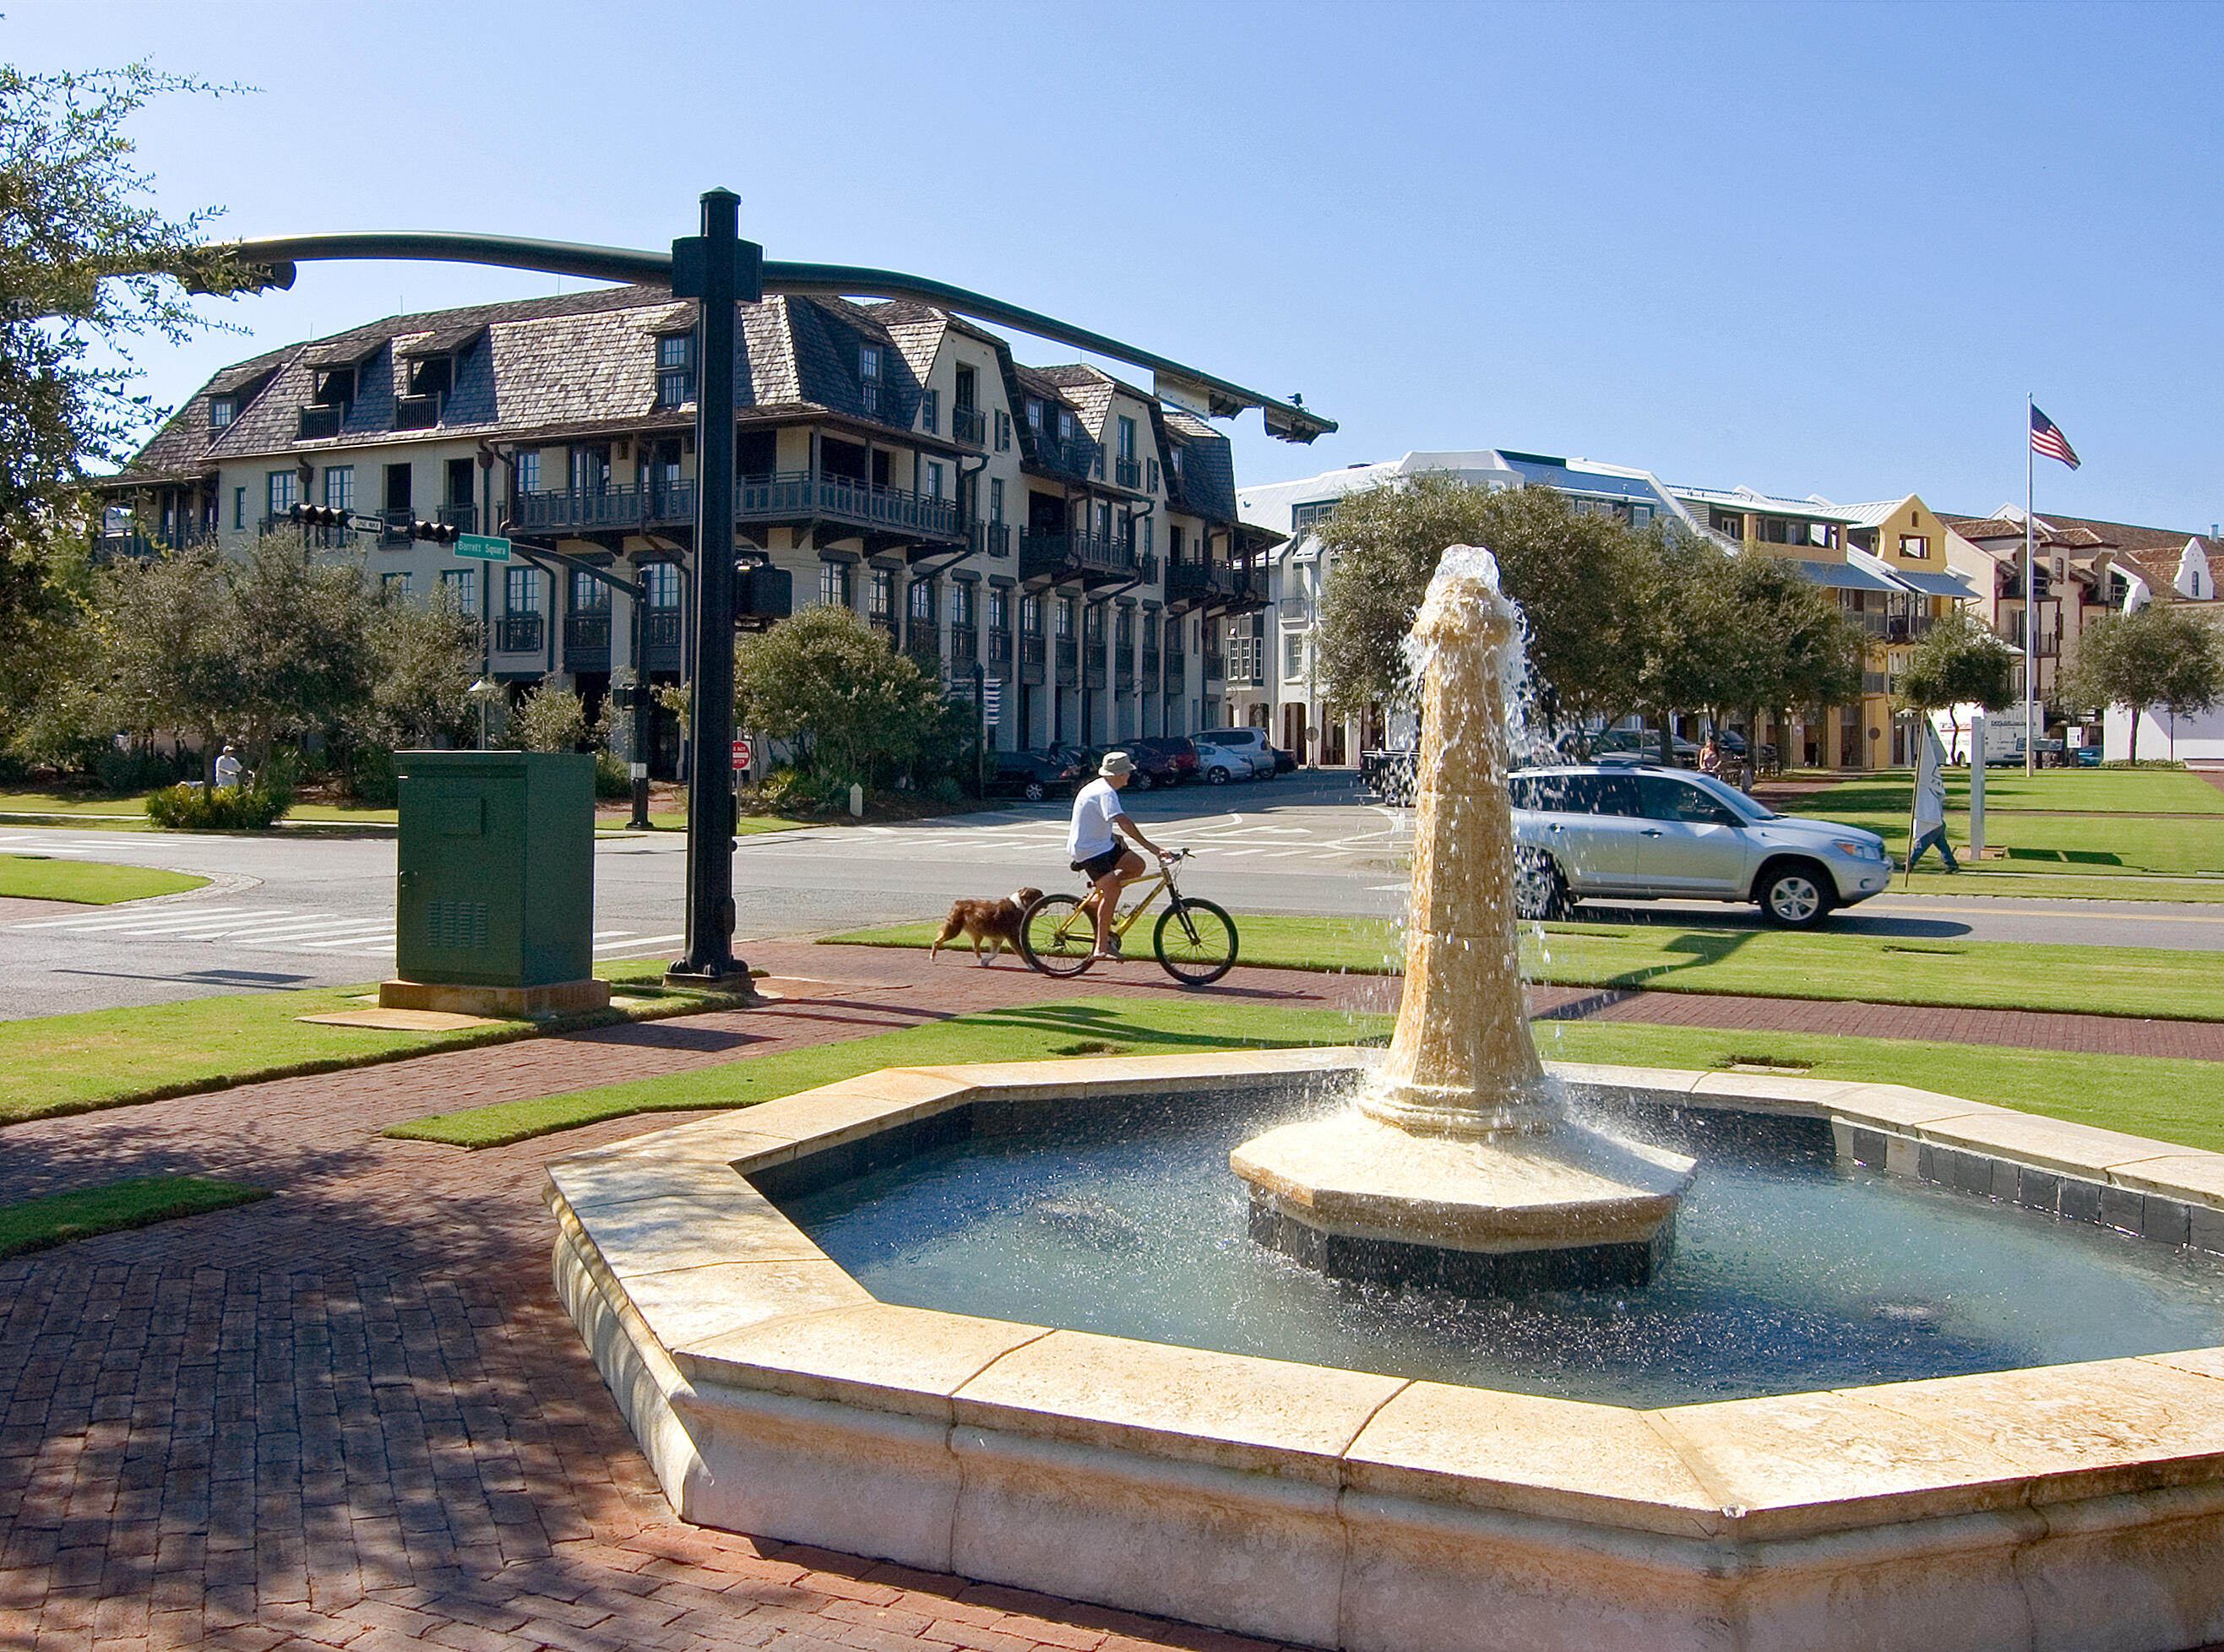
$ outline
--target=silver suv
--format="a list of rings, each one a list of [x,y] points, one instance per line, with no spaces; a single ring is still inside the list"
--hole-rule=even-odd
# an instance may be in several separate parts
[[[1759,903],[1768,921],[1791,929],[1816,925],[1835,907],[1853,905],[1884,891],[1891,875],[1881,838],[1858,827],[1779,815],[1712,777],[1674,771],[1590,766],[1520,770],[1510,778],[1519,873],[1516,908],[1525,919],[1564,916],[1577,900],[1682,899]]]
[[[1229,727],[1199,731],[1190,736],[1199,750],[1201,772],[1213,783],[1222,783],[1230,778],[1273,779],[1276,770],[1266,730],[1248,727]],[[1213,760],[1224,753],[1231,761],[1231,766],[1216,765]]]

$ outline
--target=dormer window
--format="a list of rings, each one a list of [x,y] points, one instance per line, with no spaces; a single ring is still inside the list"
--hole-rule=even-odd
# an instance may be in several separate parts
[[[226,429],[237,418],[239,407],[238,398],[228,395],[212,398],[211,404],[211,427],[214,430]]]
[[[312,400],[319,406],[347,406],[352,403],[356,396],[357,374],[353,367],[317,369]]]
[[[663,336],[657,339],[657,400],[659,407],[675,407],[695,400],[695,337],[692,331]]]
[[[1058,437],[1061,441],[1070,441],[1075,434],[1075,425],[1073,416],[1070,410],[1061,408],[1058,413]]]
[[[1044,431],[1045,413],[1044,404],[1040,400],[1030,398],[1026,404],[1026,416],[1030,431],[1039,435]]]
[[[878,414],[881,409],[881,350],[877,344],[862,344],[859,351],[859,374],[862,406],[867,413]]]
[[[422,358],[415,365],[410,378],[410,394],[419,396],[445,396],[453,388],[454,364],[452,356],[443,355]]]

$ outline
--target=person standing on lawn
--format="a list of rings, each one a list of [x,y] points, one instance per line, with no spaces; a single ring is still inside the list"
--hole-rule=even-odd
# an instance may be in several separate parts
[[[1949,843],[1945,829],[1946,804],[1943,772],[1945,757],[1935,729],[1925,717],[1918,751],[1918,768],[1911,834],[1907,868],[1910,873],[1925,848],[1935,845],[1948,873],[1958,873],[1959,864]]]
[[[233,746],[225,744],[214,766],[215,785],[218,789],[237,789],[241,783],[243,769]]]
[[[1132,775],[1133,762],[1125,752],[1114,751],[1103,757],[1097,779],[1081,788],[1076,795],[1069,831],[1068,848],[1071,867],[1090,880],[1091,892],[1084,904],[1095,903],[1096,940],[1091,961],[1121,962],[1121,955],[1111,927],[1123,885],[1145,873],[1144,861],[1121,841],[1129,839],[1166,861],[1170,853],[1152,843],[1120,804],[1118,793]]]

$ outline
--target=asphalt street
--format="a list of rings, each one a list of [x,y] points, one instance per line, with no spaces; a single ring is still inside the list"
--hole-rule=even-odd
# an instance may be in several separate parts
[[[186,895],[102,910],[0,900],[0,1019],[229,993],[376,981],[393,969],[395,842],[389,835],[193,836],[61,829],[0,829],[0,851],[167,867],[212,877],[211,886]],[[897,826],[830,826],[743,838],[734,856],[740,953],[752,939],[788,938],[940,914],[953,899],[1076,886],[1064,848],[1066,804],[1053,803]],[[1394,916],[1405,903],[1408,813],[1380,806],[1346,776],[1296,776],[1261,784],[1126,794],[1130,811],[1157,842],[1195,849],[1182,886],[1237,911]],[[2224,949],[2224,905],[1891,895],[1833,916],[1837,930],[1909,938],[2004,940],[2208,950]],[[595,951],[603,959],[677,955],[684,926],[684,841],[680,834],[605,835],[597,842]],[[1584,906],[1580,916],[1594,921],[1758,928],[1755,909],[1705,903]]]

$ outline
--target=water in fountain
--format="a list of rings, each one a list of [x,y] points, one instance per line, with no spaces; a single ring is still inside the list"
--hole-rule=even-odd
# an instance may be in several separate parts
[[[1567,1119],[1531,1039],[1519,967],[1511,805],[1507,786],[1512,703],[1519,704],[1520,621],[1488,551],[1459,545],[1445,552],[1416,617],[1408,646],[1420,689],[1421,743],[1416,759],[1412,876],[1403,991],[1390,1054],[1349,1112],[1281,1128],[1237,1147],[1230,1167],[1252,1189],[1254,1235],[1263,1243],[1331,1275],[1486,1293],[1587,1283],[1645,1283],[1666,1252],[1677,1197],[1691,1182],[1693,1160],[1666,1150],[1620,1140]]]

